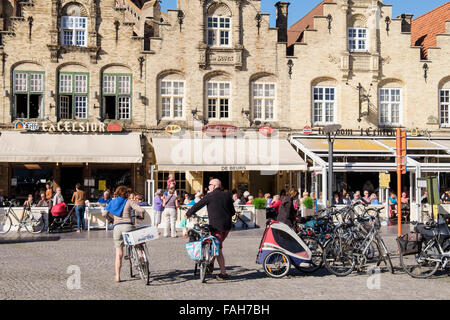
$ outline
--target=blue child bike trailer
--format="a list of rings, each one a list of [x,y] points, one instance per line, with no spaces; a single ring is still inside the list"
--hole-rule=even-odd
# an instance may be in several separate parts
[[[208,236],[208,237],[203,238],[199,241],[195,241],[186,243],[186,249],[189,257],[193,260],[201,260],[202,258],[202,243],[207,240],[211,240],[211,252],[212,256],[218,256],[219,254],[219,243],[218,239],[212,236]]]

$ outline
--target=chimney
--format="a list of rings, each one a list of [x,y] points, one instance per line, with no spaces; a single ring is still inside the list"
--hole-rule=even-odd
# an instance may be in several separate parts
[[[276,17],[276,26],[278,29],[278,42],[287,42],[287,37],[288,15],[288,7],[290,4],[289,2],[281,1],[280,1],[275,4],[277,14]]]
[[[401,31],[401,32],[408,33],[412,32],[411,31],[411,23],[413,15],[414,14],[402,14],[396,18],[402,18]]]

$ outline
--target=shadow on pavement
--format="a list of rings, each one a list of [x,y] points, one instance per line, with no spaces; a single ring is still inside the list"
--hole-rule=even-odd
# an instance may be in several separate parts
[[[40,242],[53,241],[57,241],[61,239],[60,237],[56,236],[45,236],[27,237],[23,237],[19,236],[15,238],[10,238],[0,239],[0,244],[10,244],[23,243]]]

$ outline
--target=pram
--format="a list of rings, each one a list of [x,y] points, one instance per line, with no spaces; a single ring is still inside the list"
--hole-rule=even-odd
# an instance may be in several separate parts
[[[49,224],[48,233],[57,232],[72,231],[76,224],[75,218],[73,213],[75,206],[69,211],[65,203],[64,202],[54,205],[51,210],[51,214],[54,220]]]
[[[274,278],[281,278],[288,274],[291,264],[298,267],[308,267],[314,264],[313,255],[307,244],[287,225],[271,219],[266,221],[266,227],[260,245],[256,260],[256,264],[262,264],[267,275]]]

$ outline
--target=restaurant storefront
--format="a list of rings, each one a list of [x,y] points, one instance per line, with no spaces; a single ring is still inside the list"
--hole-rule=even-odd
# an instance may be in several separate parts
[[[395,137],[390,134],[391,130],[386,130],[377,134],[348,136],[338,134],[335,138],[333,152],[333,192],[362,192],[368,188],[372,188],[372,192],[377,192],[381,202],[385,203],[390,191],[396,193],[397,187],[396,164],[396,144]],[[438,176],[439,189],[441,193],[448,185],[450,174],[450,137],[414,136],[408,135],[407,144],[407,173],[402,176],[402,190],[408,193],[410,199],[411,217],[420,220],[420,203],[424,190],[418,181],[430,176]],[[308,164],[308,172],[300,176],[299,184],[302,190],[314,193],[317,197],[320,204],[325,205],[327,198],[319,195],[327,195],[328,153],[328,141],[324,135],[294,134],[289,137],[291,143]],[[387,175],[389,183],[385,185],[380,183],[381,175]]]
[[[256,133],[247,132],[238,136],[224,137],[220,136],[212,137],[202,134],[186,134],[182,136],[155,137],[151,139],[156,159],[156,163],[153,169],[153,176],[155,180],[155,188],[163,189],[167,187],[166,183],[169,173],[173,175],[177,183],[177,189],[193,194],[200,192],[205,193],[210,180],[216,178],[221,180],[224,189],[230,191],[235,190],[248,191],[256,197],[260,188],[265,193],[278,194],[283,189],[287,189],[292,186],[296,187],[297,175],[306,169],[306,165],[286,139],[273,136],[269,137]]]
[[[2,151],[0,155],[0,187],[5,195],[11,198],[24,199],[29,193],[33,194],[45,189],[45,184],[51,182],[55,190],[58,185],[62,188],[64,198],[69,202],[76,183],[80,183],[86,192],[89,199],[98,199],[106,188],[112,190],[117,186],[123,184],[135,189],[137,184],[137,178],[143,158],[140,134],[120,132],[69,133],[64,131],[51,133],[34,130],[21,130],[19,131],[2,131],[0,138],[0,147]]]

